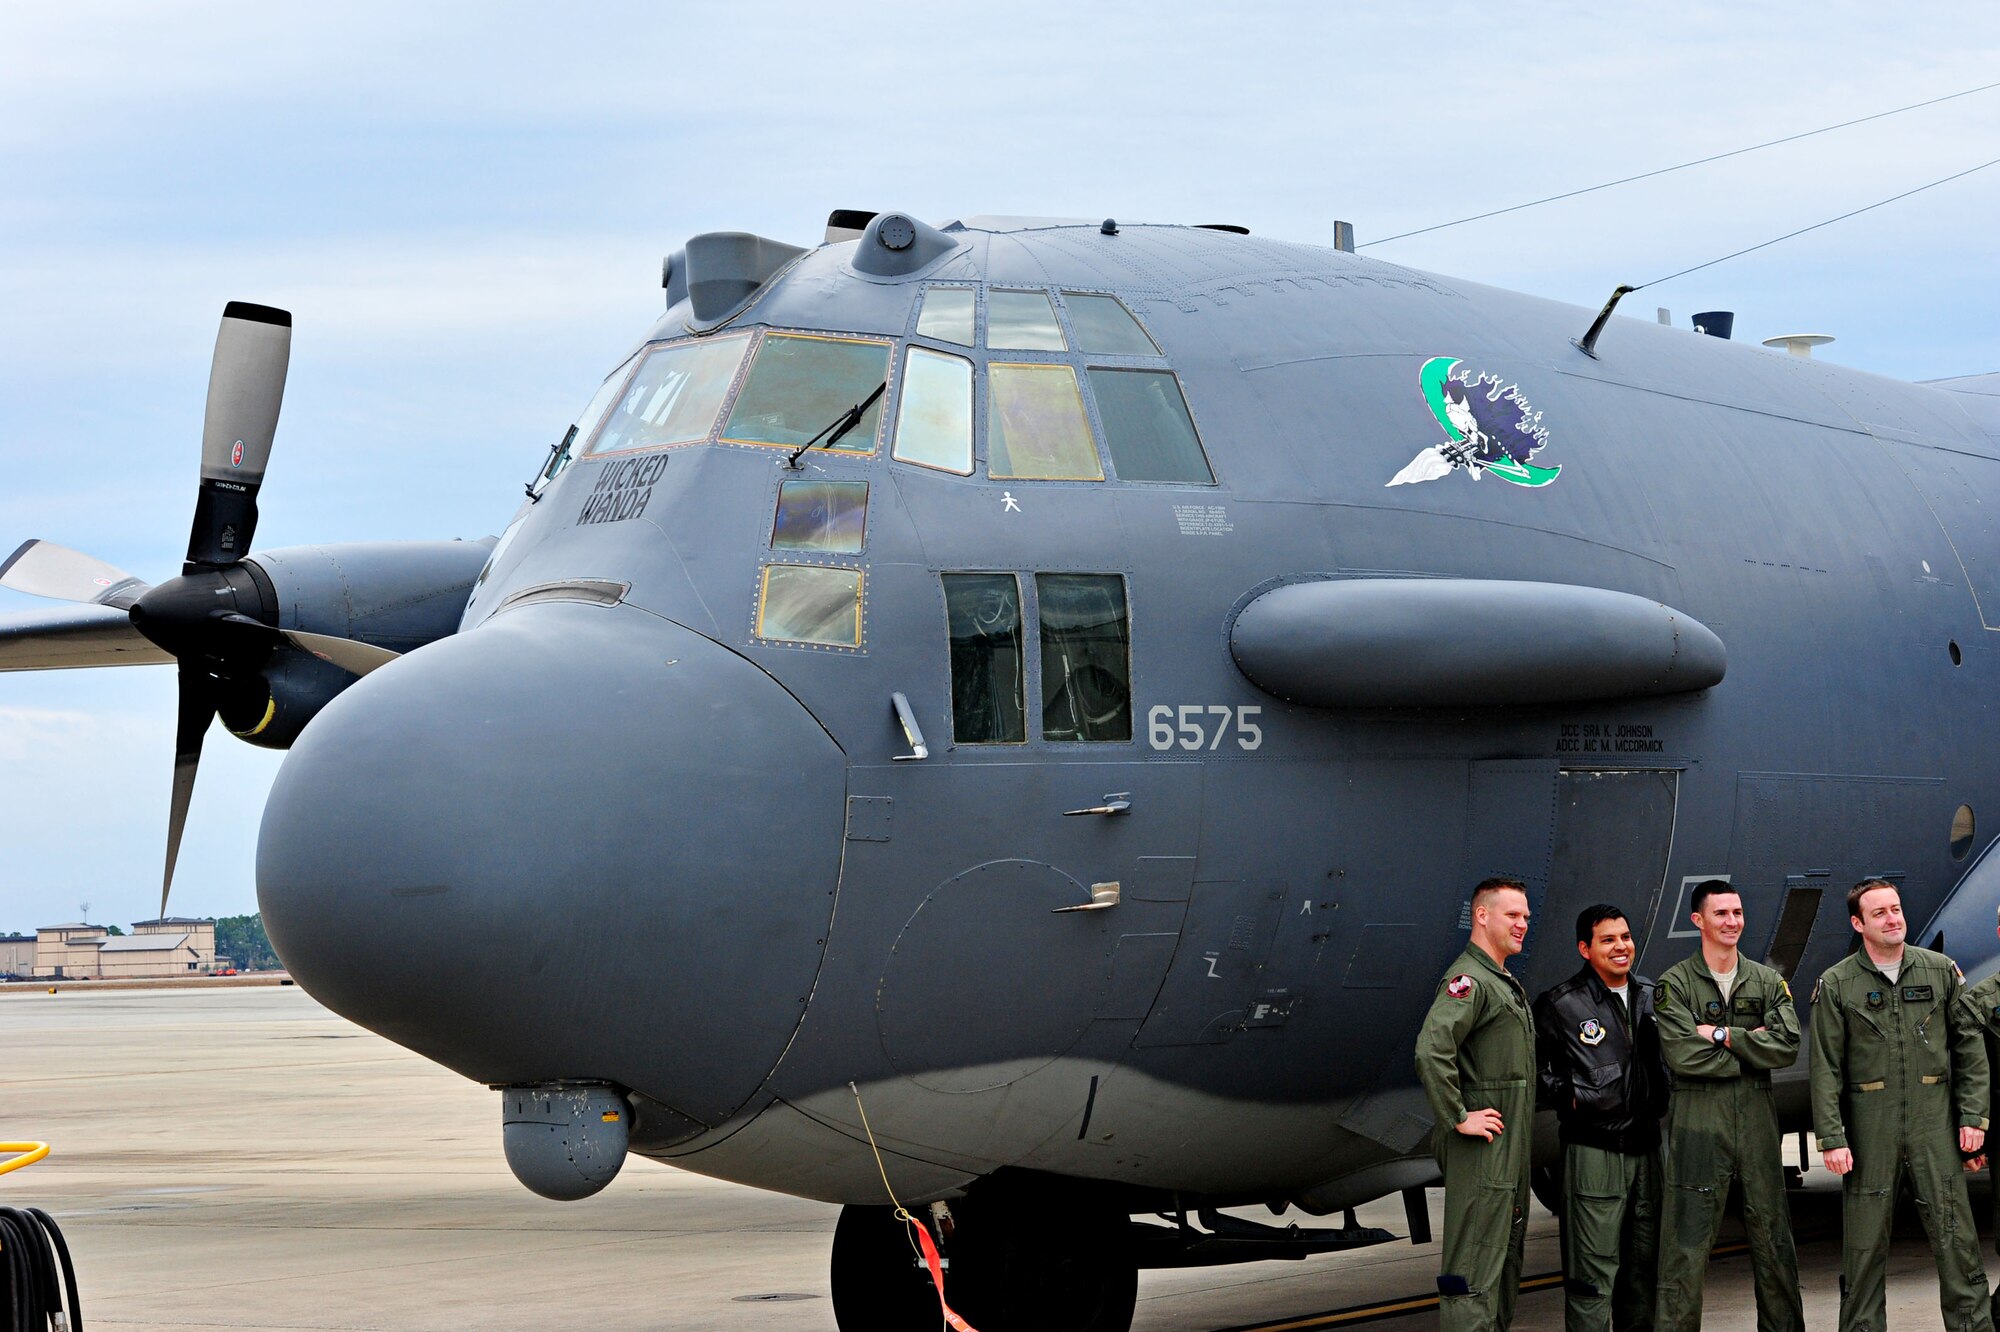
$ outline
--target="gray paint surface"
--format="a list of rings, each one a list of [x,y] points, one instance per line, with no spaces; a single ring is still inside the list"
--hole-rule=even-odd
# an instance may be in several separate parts
[[[1745,894],[1749,940],[1766,947],[1792,880],[1828,883],[1797,972],[1805,980],[1846,951],[1837,874],[1899,873],[1911,917],[1928,918],[1960,876],[1947,835],[1957,805],[2000,819],[2000,779],[1988,740],[2000,571],[1987,514],[2000,499],[1993,399],[1882,379],[1629,319],[1611,323],[1592,362],[1570,347],[1591,313],[1330,250],[1180,227],[972,223],[937,229],[953,243],[912,273],[854,255],[875,233],[801,254],[720,329],[876,335],[973,359],[1172,367],[1216,473],[1214,486],[986,480],[921,469],[876,452],[832,455],[710,443],[667,450],[640,512],[618,522],[578,521],[620,460],[580,458],[519,515],[474,592],[460,632],[369,675],[309,727],[273,790],[260,853],[260,901],[280,950],[328,1005],[481,1081],[607,1079],[636,1093],[635,1149],[729,1178],[837,1202],[881,1200],[849,1084],[856,1084],[906,1202],[939,1196],[1008,1166],[1224,1200],[1311,1196],[1327,1207],[1408,1181],[1426,1127],[1408,1043],[1440,970],[1463,945],[1462,902],[1482,873],[1521,873],[1540,915],[1523,968],[1532,993],[1572,968],[1565,911],[1608,892],[1630,900],[1649,973],[1684,956],[1682,881],[1727,873]],[[1589,700],[1552,675],[1602,664],[1588,633],[1566,648],[1540,635],[1490,694],[1392,710],[1304,707],[1256,687],[1231,656],[1229,625],[1260,594],[1289,581],[1411,579],[1553,584],[1672,609],[1707,628],[1728,657],[1712,688]],[[1133,740],[1069,745],[1041,737],[1031,589],[1036,571],[1123,574],[1131,617]],[[925,284],[1117,293],[1160,345],[1159,360],[971,350],[913,337]],[[1006,747],[955,742],[940,572],[1014,571],[1029,594],[1029,739]],[[1562,471],[1539,489],[1460,471],[1416,485],[1386,483],[1444,434],[1418,383],[1437,356],[1516,387],[1548,434],[1533,463]],[[859,648],[803,648],[754,637],[761,567],[776,560],[861,569],[866,605]],[[856,555],[793,557],[767,548],[779,482],[796,477],[870,482],[866,546]],[[501,604],[521,590],[587,579],[624,586],[621,605]],[[1453,649],[1471,658],[1523,647],[1500,620],[1474,619]],[[908,695],[932,754],[908,764],[890,693]],[[1124,891],[1110,911],[1053,914],[1111,880]],[[648,338],[690,337],[694,313],[678,300]],[[1130,814],[1066,818],[1119,793]],[[901,387],[897,356],[882,413],[893,421]],[[851,798],[878,805],[855,837]],[[1631,825],[1607,845],[1606,809]]]

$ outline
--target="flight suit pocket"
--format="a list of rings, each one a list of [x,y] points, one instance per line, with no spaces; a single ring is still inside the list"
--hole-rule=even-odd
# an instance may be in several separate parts
[[[1564,1162],[1569,1190],[1580,1197],[1609,1199],[1622,1198],[1628,1190],[1626,1175],[1619,1158],[1607,1152],[1575,1150],[1566,1154]]]

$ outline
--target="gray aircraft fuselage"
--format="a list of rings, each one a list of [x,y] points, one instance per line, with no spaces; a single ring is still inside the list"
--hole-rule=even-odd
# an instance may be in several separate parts
[[[856,269],[875,233],[799,255],[722,326],[703,329],[679,298],[641,344],[819,332],[889,340],[891,376],[872,423],[825,450],[724,442],[727,404],[697,442],[578,455],[517,516],[471,598],[461,630],[355,683],[304,730],[272,789],[258,854],[259,900],[274,943],[305,987],[336,1011],[476,1080],[498,1085],[594,1080],[632,1093],[633,1151],[710,1175],[844,1204],[886,1202],[849,1085],[855,1085],[904,1202],[943,1197],[1008,1167],[1208,1199],[1346,1205],[1433,1177],[1411,1043],[1439,977],[1465,943],[1469,886],[1493,872],[1524,878],[1537,919],[1516,970],[1532,995],[1575,969],[1574,913],[1601,898],[1627,907],[1650,975],[1692,951],[1685,885],[1727,875],[1744,895],[1747,954],[1782,957],[1799,988],[1848,949],[1843,890],[1864,872],[1897,875],[1913,926],[1932,917],[2000,817],[2000,772],[1990,740],[1999,595],[2000,413],[1992,397],[1903,383],[1633,320],[1614,320],[1590,357],[1574,347],[1590,312],[1329,250],[1195,228],[972,221],[943,231],[953,247],[910,274]],[[1711,687],[1591,698],[1566,678],[1596,656],[1588,624],[1419,615],[1409,665],[1448,658],[1462,687],[1434,706],[1306,706],[1252,684],[1231,648],[1236,617],[1262,593],[1301,582],[1454,580],[1599,588],[1694,619],[1727,648],[1727,675]],[[1214,475],[1212,485],[1119,480],[1098,390],[1084,395],[1102,481],[992,477],[993,365],[1173,372]],[[1038,574],[1117,575],[1129,613],[1130,739],[1071,741],[1038,627]],[[957,736],[945,574],[1017,574],[1025,730],[1018,743],[965,743]],[[972,363],[974,467],[963,476],[895,457],[908,347]],[[1157,343],[1159,355],[991,348],[994,291],[1047,293],[1074,348],[1083,294],[1115,294]],[[768,638],[770,565],[859,572],[858,646]],[[858,551],[773,550],[775,503],[785,481],[865,481],[865,533]],[[1484,396],[1484,420],[1522,422],[1533,458],[1466,454],[1438,395],[1452,381]],[[918,332],[921,298],[936,287],[973,290],[984,317],[973,347]],[[903,693],[930,752],[917,760],[892,703]],[[1443,473],[1390,485],[1426,449]],[[1059,914],[1114,883],[1115,906]]]

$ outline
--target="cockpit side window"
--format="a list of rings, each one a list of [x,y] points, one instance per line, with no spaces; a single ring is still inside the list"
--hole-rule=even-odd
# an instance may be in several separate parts
[[[1074,368],[1063,364],[995,362],[989,365],[988,462],[989,476],[996,479],[1102,480],[1104,476],[1084,408]]]
[[[723,441],[797,448],[813,440],[854,406],[868,399],[889,375],[890,348],[887,342],[817,335],[766,333],[722,432]],[[879,395],[854,426],[832,444],[834,451],[868,453],[875,450],[883,403]]]
[[[896,459],[963,475],[969,475],[973,467],[973,366],[969,360],[912,345],[906,351],[893,454]]]
[[[976,347],[976,292],[969,287],[932,287],[925,292],[915,331],[918,336],[968,347]]]
[[[1171,371],[1091,367],[1088,375],[1112,463],[1120,480],[1210,485],[1214,479],[1176,377]]]
[[[1036,578],[1040,628],[1044,739],[1055,742],[1130,741],[1131,733],[1129,628],[1123,577],[1117,575],[1038,574]]]
[[[1087,354],[1112,355],[1158,356],[1160,351],[1147,332],[1115,296],[1064,291],[1064,301],[1079,349]]]
[[[650,350],[585,451],[594,454],[703,441],[709,436],[750,341],[747,337],[738,336],[660,346]]]
[[[1024,680],[1020,585],[1016,575],[992,573],[946,573],[941,575],[946,601],[949,635],[954,741],[959,744],[1023,743],[1025,739]]]
[[[991,349],[1045,351],[1061,352],[1068,348],[1047,293],[1039,290],[1015,290],[993,289],[987,293],[987,346]]]

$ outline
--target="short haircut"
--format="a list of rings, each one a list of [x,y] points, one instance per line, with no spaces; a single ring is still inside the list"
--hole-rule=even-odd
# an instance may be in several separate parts
[[[1577,941],[1582,945],[1592,942],[1596,925],[1608,919],[1628,920],[1627,914],[1620,908],[1612,904],[1598,903],[1585,908],[1577,917],[1576,926]]]
[[[1505,876],[1493,876],[1480,881],[1474,888],[1470,903],[1472,909],[1477,910],[1493,892],[1509,889],[1520,892],[1525,896],[1527,891],[1524,883],[1517,879]]]
[[[1696,885],[1691,896],[1691,909],[1695,912],[1701,912],[1707,899],[1711,896],[1721,893],[1741,895],[1730,881],[1717,878],[1711,878]]]
[[[1897,892],[1900,902],[1900,891],[1895,885],[1880,878],[1868,878],[1857,883],[1849,889],[1846,897],[1847,907],[1851,918],[1859,919],[1861,915],[1861,899],[1867,892],[1884,888]]]

